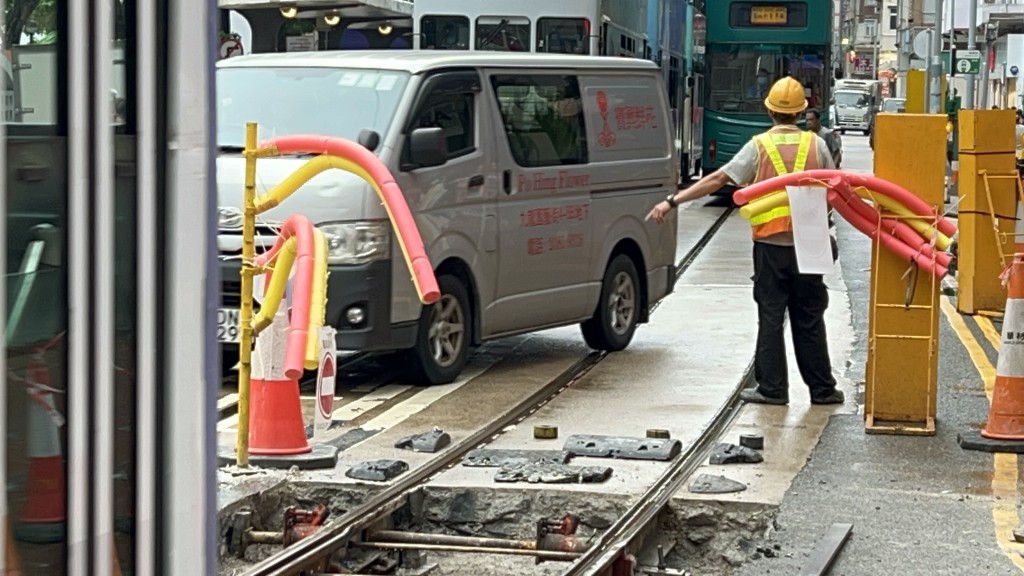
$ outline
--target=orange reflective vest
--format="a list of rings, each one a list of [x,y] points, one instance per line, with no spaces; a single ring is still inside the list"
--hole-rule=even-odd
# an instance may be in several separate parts
[[[793,126],[793,130],[777,130],[764,133],[754,137],[757,154],[757,166],[755,183],[788,173],[819,168],[815,136],[812,132],[802,131]],[[754,241],[778,234],[792,232],[792,225],[790,214],[790,207],[785,205],[754,216],[750,219]]]

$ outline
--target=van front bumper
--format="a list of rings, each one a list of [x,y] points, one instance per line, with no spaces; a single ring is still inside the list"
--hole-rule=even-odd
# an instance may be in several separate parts
[[[415,342],[417,325],[416,321],[397,324],[391,324],[391,260],[383,260],[362,265],[346,266],[329,266],[327,287],[325,323],[337,329],[336,342],[339,351],[389,351],[410,348]],[[238,308],[240,304],[241,283],[240,274],[241,263],[237,260],[222,260],[220,265],[221,277],[221,305],[225,308]],[[353,325],[348,319],[348,311],[354,307],[362,308],[362,321]],[[222,343],[223,347],[234,347],[238,344]]]

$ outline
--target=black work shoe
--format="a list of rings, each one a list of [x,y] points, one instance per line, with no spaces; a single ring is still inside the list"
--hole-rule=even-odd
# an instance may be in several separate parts
[[[762,394],[755,388],[741,390],[740,397],[742,401],[753,403],[775,405],[788,405],[788,399],[768,397]]]
[[[811,399],[812,404],[818,405],[839,404],[844,403],[845,399],[844,393],[840,390],[836,389],[829,395],[819,399]]]

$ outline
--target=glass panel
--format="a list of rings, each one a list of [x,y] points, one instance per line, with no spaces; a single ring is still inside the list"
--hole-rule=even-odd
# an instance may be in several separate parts
[[[244,146],[245,123],[252,121],[258,122],[260,138],[269,138],[276,135],[313,134],[342,137],[355,141],[362,129],[371,129],[383,136],[397,113],[397,107],[409,77],[405,72],[327,68],[268,68],[222,68],[217,70],[217,100],[218,146],[240,148]]]
[[[441,85],[429,97],[412,127],[417,128],[441,127],[446,139],[449,160],[475,150],[474,101],[475,95],[471,92],[453,93],[448,86]]]
[[[66,555],[66,478],[67,428],[62,419],[66,413],[67,381],[66,361],[67,295],[65,249],[67,194],[67,147],[63,108],[67,105],[64,24],[67,4],[62,0],[41,2],[6,0],[3,45],[10,48],[1,53],[0,84],[3,88],[4,118],[8,135],[3,151],[7,156],[6,252],[7,342],[6,401],[7,495],[16,544],[10,552],[21,565],[22,573],[45,576],[65,574]],[[9,556],[7,569],[13,567]]]
[[[518,166],[531,167],[583,164],[588,161],[581,97],[577,79],[573,76],[493,76],[492,81],[505,127],[510,148]]]
[[[113,483],[116,558],[122,570],[132,571],[135,556],[133,539],[136,474],[135,442],[137,431],[135,414],[136,396],[136,274],[136,160],[135,114],[136,26],[136,0],[114,0],[115,10],[112,81],[114,145],[115,241],[115,302],[114,399],[115,403]]]
[[[476,26],[476,46],[477,50],[495,51],[528,52],[530,48],[530,19],[522,18],[496,17],[482,17],[477,19]]]
[[[757,44],[753,45],[712,45],[707,48],[708,60],[706,78],[708,109],[720,112],[765,114],[763,102],[772,84],[786,75],[793,76],[804,84],[810,107],[819,107],[826,101],[827,79],[827,46],[799,45]]]
[[[590,24],[587,19],[565,18],[540,18],[537,25],[537,52],[542,52],[589,55],[590,38],[589,34]]]
[[[421,48],[429,49],[469,50],[470,23],[468,17],[458,16],[423,16],[421,20]]]

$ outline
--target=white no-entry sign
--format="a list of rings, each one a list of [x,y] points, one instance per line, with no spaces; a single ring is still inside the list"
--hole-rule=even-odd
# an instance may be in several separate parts
[[[322,327],[319,332],[320,356],[316,386],[316,406],[314,428],[314,438],[323,434],[329,427],[332,421],[333,403],[336,386],[336,352],[335,329],[330,327]]]

